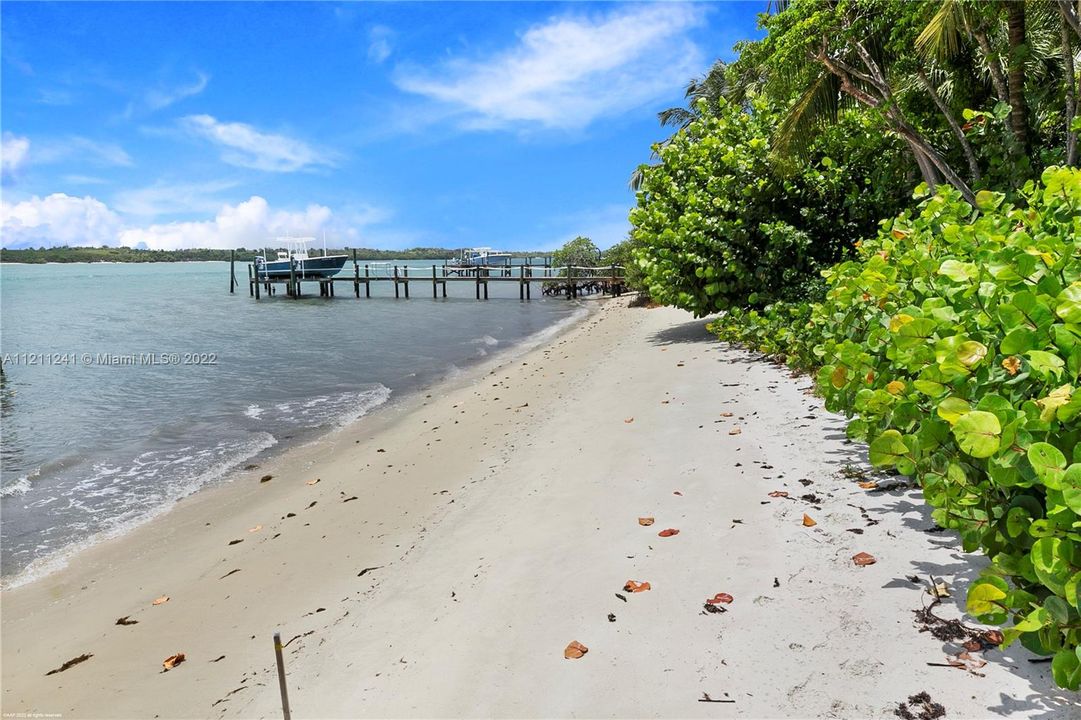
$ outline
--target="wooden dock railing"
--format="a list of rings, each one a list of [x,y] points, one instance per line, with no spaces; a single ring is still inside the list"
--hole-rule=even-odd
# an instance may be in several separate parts
[[[352,284],[354,297],[360,298],[362,285],[365,298],[371,298],[371,283],[392,282],[394,298],[410,298],[410,286],[415,283],[430,285],[433,298],[447,297],[447,283],[473,283],[477,300],[489,298],[489,282],[518,284],[520,300],[530,300],[534,283],[540,283],[543,295],[565,295],[569,299],[591,292],[620,295],[626,290],[624,267],[615,265],[597,267],[579,266],[559,267],[526,263],[489,266],[456,265],[452,264],[417,266],[370,262],[361,264],[354,250],[352,275],[343,271],[333,277],[307,277],[295,262],[288,277],[269,277],[261,274],[253,263],[248,264],[249,295],[259,300],[264,293],[270,297],[283,285],[287,296],[297,298],[303,296],[303,283],[317,283],[320,297],[335,297],[335,284]],[[238,284],[235,278],[233,257],[230,263],[230,293]]]

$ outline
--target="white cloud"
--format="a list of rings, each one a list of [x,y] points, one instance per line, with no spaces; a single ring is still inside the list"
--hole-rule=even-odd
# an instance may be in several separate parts
[[[87,246],[116,245],[117,233],[121,226],[121,219],[103,203],[91,197],[78,198],[61,193],[55,193],[44,198],[34,197],[16,204],[0,201],[0,231],[3,247],[73,245]]]
[[[320,165],[333,166],[333,160],[329,154],[316,149],[302,141],[282,135],[262,132],[250,125],[242,123],[222,123],[212,116],[203,114],[187,116],[181,120],[181,126],[191,134],[210,141],[223,149],[221,159],[225,162],[236,166],[274,172],[291,172]]]
[[[202,183],[182,183],[172,184],[159,182],[149,187],[119,192],[113,199],[112,204],[118,211],[131,215],[149,217],[179,213],[196,212],[213,212],[222,206],[222,202],[216,195],[222,191],[235,187],[238,183],[229,179]]]
[[[192,83],[168,88],[161,87],[147,92],[144,99],[147,106],[151,111],[162,109],[183,99],[200,94],[206,88],[209,81],[209,76],[201,72],[196,72],[197,77]]]
[[[565,130],[583,128],[597,119],[631,110],[670,95],[703,65],[700,51],[684,34],[702,22],[703,10],[691,4],[667,3],[626,8],[600,16],[560,16],[526,30],[516,46],[488,58],[454,59],[433,70],[399,67],[394,79],[400,88],[446,104],[464,115],[463,126],[476,129],[492,129],[526,124]]]
[[[379,64],[383,63],[390,55],[392,51],[391,42],[394,35],[393,31],[386,27],[381,25],[375,25],[369,31],[369,36],[368,59],[372,62]]]
[[[134,165],[132,159],[122,147],[114,143],[93,140],[80,136],[71,136],[61,139],[43,141],[37,144],[36,149],[32,151],[30,159],[36,164],[46,164],[62,162],[76,157],[81,162],[104,166],[121,166],[126,167]]]
[[[337,226],[333,221],[333,214],[328,207],[313,204],[298,212],[272,210],[266,200],[258,195],[234,206],[227,205],[221,208],[213,220],[150,225],[146,227],[123,230],[119,235],[119,244],[132,247],[143,246],[154,249],[258,247],[268,244],[277,236],[289,234],[319,234],[326,229],[340,244],[355,235],[355,231]]]
[[[28,138],[15,135],[9,132],[4,132],[0,144],[0,176],[5,180],[12,179],[20,172],[26,161],[30,147],[30,142]]]

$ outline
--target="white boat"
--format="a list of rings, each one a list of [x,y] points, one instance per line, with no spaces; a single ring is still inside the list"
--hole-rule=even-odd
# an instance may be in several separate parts
[[[490,266],[507,266],[511,264],[511,254],[503,251],[496,251],[489,247],[477,247],[475,248],[467,248],[462,250],[459,259],[459,263],[464,266],[475,266],[479,267]]]
[[[278,278],[289,277],[294,267],[298,279],[331,277],[339,272],[344,266],[347,260],[347,255],[328,255],[324,238],[323,255],[313,256],[308,252],[308,245],[316,240],[311,237],[278,237],[276,242],[286,249],[276,251],[276,259],[269,259],[265,248],[263,254],[255,257],[255,267],[258,278]]]

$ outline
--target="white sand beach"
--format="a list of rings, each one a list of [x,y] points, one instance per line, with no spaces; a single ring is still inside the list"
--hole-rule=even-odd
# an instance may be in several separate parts
[[[933,612],[945,618],[961,618],[966,585],[979,572],[981,557],[964,553],[952,533],[935,532],[928,507],[900,478],[881,480],[879,490],[860,488],[865,448],[845,441],[843,419],[825,412],[806,379],[714,341],[700,321],[678,310],[629,308],[627,298],[599,302],[587,319],[541,348],[495,361],[461,379],[432,389],[178,503],[173,511],[125,536],[82,552],[63,570],[2,594],[2,711],[79,718],[281,717],[271,633],[282,632],[293,717],[596,717],[889,718],[906,698],[925,691],[952,718],[1081,718],[1078,696],[1054,688],[1049,669],[1019,647],[972,652],[971,671],[946,662],[963,647],[920,631],[914,612],[932,603],[928,579],[947,582],[950,594]],[[722,612],[706,612],[705,601],[721,592],[733,596]],[[571,640],[589,647],[580,660],[563,657]],[[651,584],[646,592],[623,592],[628,579]],[[186,661],[164,673],[162,661],[183,652]],[[56,674],[46,674],[84,653],[93,656]],[[877,561],[861,568],[851,558],[862,551]]]

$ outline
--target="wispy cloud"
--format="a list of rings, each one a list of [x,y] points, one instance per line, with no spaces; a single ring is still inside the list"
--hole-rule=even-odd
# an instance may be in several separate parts
[[[424,69],[402,65],[396,69],[395,82],[401,89],[442,103],[459,112],[465,128],[484,129],[530,126],[567,130],[583,128],[600,118],[632,110],[672,94],[672,89],[680,86],[703,65],[702,54],[686,33],[703,22],[704,10],[693,4],[666,3],[620,9],[601,16],[572,15],[556,17],[528,29],[515,46],[489,57],[453,59],[436,68]]]
[[[62,177],[63,182],[73,185],[102,185],[109,184],[110,181],[100,177],[75,174],[70,174]]]
[[[181,127],[189,133],[213,143],[222,148],[221,160],[235,166],[274,172],[291,172],[319,166],[334,166],[334,159],[330,153],[317,149],[300,140],[283,135],[260,131],[248,124],[236,122],[229,123],[221,122],[212,116],[203,114],[187,116],[181,120]]]
[[[392,51],[391,42],[394,36],[393,32],[390,28],[380,25],[375,25],[369,31],[369,36],[368,59],[372,62],[379,64],[383,63],[390,55]]]
[[[160,86],[146,93],[144,99],[146,106],[152,111],[162,109],[186,98],[198,95],[204,91],[210,80],[210,76],[202,72],[197,72],[195,80],[189,83],[170,87]]]
[[[129,167],[134,164],[132,158],[120,145],[111,142],[94,140],[81,136],[70,136],[65,138],[46,140],[37,143],[29,159],[36,164],[48,164],[67,161],[74,158],[92,165]]]
[[[113,198],[112,204],[118,210],[126,214],[144,217],[155,217],[182,213],[203,212],[213,212],[219,209],[224,203],[220,196],[221,192],[237,186],[238,182],[230,180],[218,180],[209,182],[197,183],[184,182],[176,183],[160,181],[148,187],[122,191]]]
[[[41,88],[38,92],[37,102],[43,105],[52,106],[67,106],[73,104],[74,100],[74,96],[72,92],[66,89],[50,88]]]
[[[14,180],[25,165],[30,147],[30,142],[27,137],[17,136],[9,132],[4,132],[0,146],[0,180],[6,183]]]
[[[578,236],[590,238],[602,251],[626,239],[631,226],[628,218],[630,210],[629,206],[617,202],[598,207],[553,217],[545,224],[554,228],[555,232],[549,235],[549,239],[542,239],[539,248],[544,249],[555,249]],[[542,232],[548,233],[547,227],[541,227]]]

